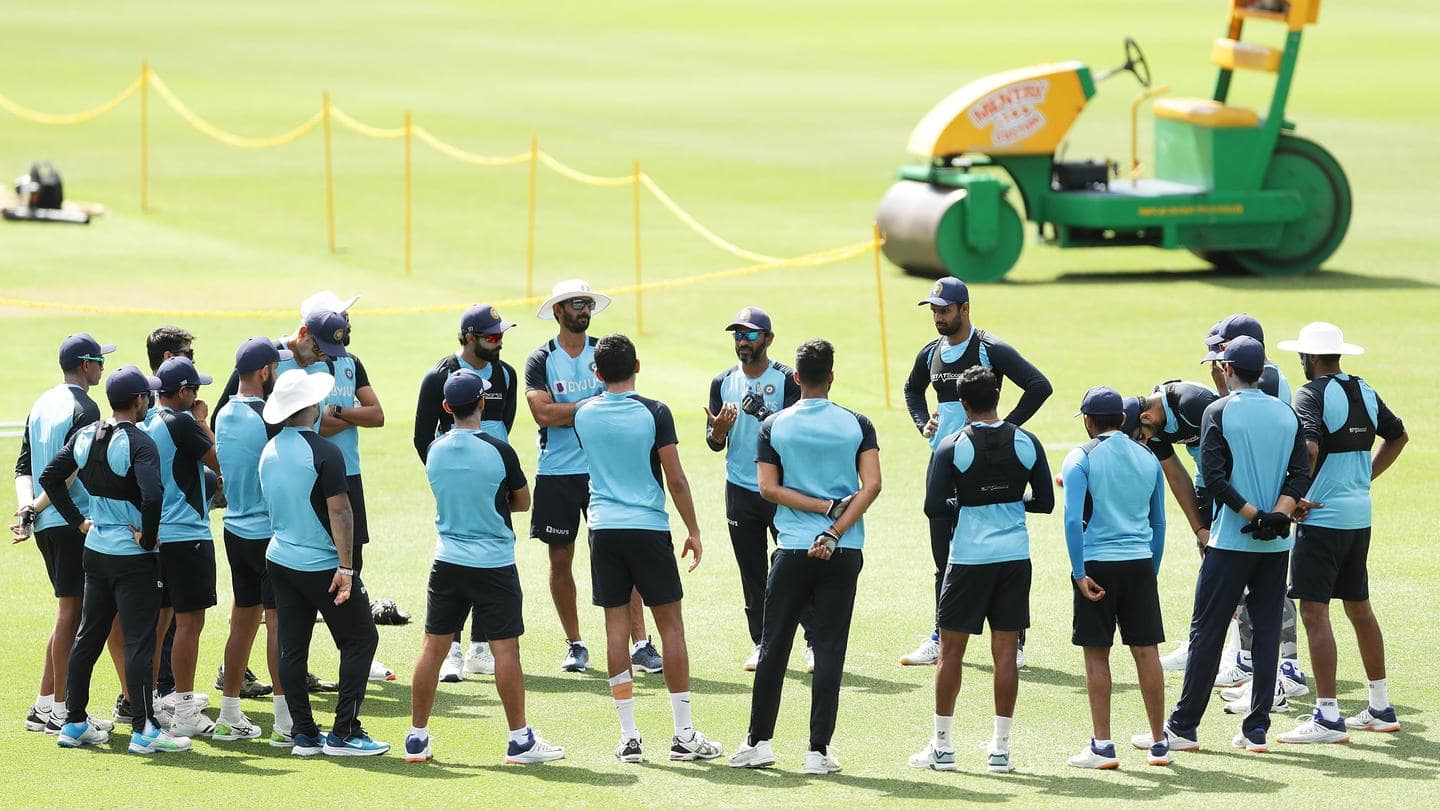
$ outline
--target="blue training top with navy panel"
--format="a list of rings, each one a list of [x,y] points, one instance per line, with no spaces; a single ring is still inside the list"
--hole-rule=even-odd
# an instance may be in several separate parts
[[[1299,389],[1295,397],[1295,407],[1305,441],[1317,444],[1318,465],[1306,496],[1307,500],[1324,506],[1310,510],[1306,525],[1345,530],[1368,528],[1372,525],[1371,481],[1373,472],[1371,450],[1375,436],[1391,441],[1405,433],[1404,425],[1390,410],[1372,387],[1362,379],[1341,373],[1319,377]],[[1353,407],[1345,386],[1358,388],[1359,407]],[[1344,434],[1354,430],[1361,442]]]
[[[527,482],[513,447],[494,437],[471,428],[452,428],[430,444],[426,462],[426,473],[436,504],[436,524],[438,535],[435,557],[439,561],[475,568],[499,568],[515,564],[515,536],[510,517],[510,494],[525,487]]]
[[[1113,430],[1099,435],[1082,447],[1071,450],[1062,464],[1065,506],[1064,527],[1073,578],[1078,579],[1085,575],[1084,563],[1090,561],[1108,562],[1151,559],[1157,573],[1162,558],[1165,532],[1164,477],[1159,461],[1150,451]]]
[[[1014,501],[960,507],[952,535],[949,562],[953,564],[974,565],[1029,559],[1028,533],[1025,502],[1018,498]],[[934,454],[928,488],[934,491],[954,493],[963,501],[967,494],[957,489],[958,476],[970,471],[976,462],[975,447],[963,429],[946,437]],[[1016,427],[1013,438],[1014,457],[1021,467],[1030,472],[1030,484],[1037,494],[1048,492],[1053,504],[1053,491],[1041,445],[1035,435]],[[1004,420],[990,423],[974,422],[969,426],[976,431],[995,429],[1005,425]],[[927,500],[934,500],[933,493],[927,493]],[[991,459],[981,459],[981,463],[991,463]]]
[[[78,430],[101,419],[98,406],[80,386],[64,383],[48,390],[37,399],[27,416],[15,472],[16,477],[31,476],[32,498],[41,495],[40,474]],[[40,531],[66,525],[66,521],[52,505],[36,515],[33,530]],[[72,499],[81,512],[88,514],[88,494],[78,479],[68,487]]]
[[[343,456],[335,445],[320,437],[313,429],[287,426],[267,444],[261,455],[259,471],[262,490],[271,521],[273,534],[266,553],[267,559],[286,568],[308,572],[331,570],[339,566],[339,558],[329,525],[328,498],[348,492]]]
[[[874,426],[867,417],[822,398],[807,398],[768,418],[761,426],[757,440],[756,462],[778,466],[781,485],[815,498],[833,500],[852,495],[860,489],[858,459],[863,452],[879,449]],[[817,537],[831,526],[833,521],[826,515],[778,505],[774,521],[780,549],[809,550]],[[840,537],[838,548],[862,549],[864,545],[865,531],[863,517]]]
[[[268,541],[273,533],[259,480],[259,460],[266,444],[280,429],[264,422],[262,415],[264,403],[262,398],[237,395],[229,400],[217,416],[215,425],[217,454],[224,480],[224,492],[227,504],[223,520],[225,530],[243,539]]]
[[[1249,523],[1238,512],[1248,502],[1261,512],[1270,511],[1282,494],[1297,500],[1305,495],[1310,480],[1309,459],[1295,413],[1280,400],[1252,387],[1225,396],[1206,408],[1201,428],[1201,461],[1204,483],[1216,501],[1216,516],[1210,530],[1210,546],[1227,550],[1263,553],[1287,551],[1293,547],[1293,536],[1266,541],[1255,540],[1249,532],[1241,532]]]
[[[603,385],[595,374],[594,349],[597,339],[587,336],[584,347],[578,356],[572,357],[553,338],[532,353],[526,363],[525,377],[527,390],[547,391],[555,403],[577,403],[602,393]],[[589,471],[585,451],[576,437],[575,429],[571,426],[539,427],[537,442],[539,453],[537,475],[562,475],[583,474]]]
[[[212,541],[207,501],[204,490],[204,465],[201,459],[213,446],[210,439],[189,412],[178,412],[166,406],[159,406],[151,411],[141,427],[155,443],[160,461],[162,482],[165,490],[159,538],[161,543],[204,541]]]
[[[585,401],[575,411],[574,430],[588,460],[590,497],[588,511],[589,530],[628,529],[668,531],[669,527],[659,450],[678,443],[672,414],[666,404],[639,395],[632,391],[613,393],[606,391],[599,396]]]
[[[794,404],[800,399],[800,390],[792,369],[783,363],[772,361],[759,377],[751,378],[746,375],[742,364],[738,363],[715,377],[712,381],[709,400],[709,410],[716,415],[725,404],[740,405],[747,393],[752,393],[762,398],[768,411],[775,413]],[[756,445],[761,423],[756,417],[741,410],[726,437],[726,481],[753,492],[758,492],[759,488],[755,463]]]

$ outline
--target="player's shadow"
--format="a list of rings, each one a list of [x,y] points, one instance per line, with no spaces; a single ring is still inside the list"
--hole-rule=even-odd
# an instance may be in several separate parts
[[[885,695],[901,694],[911,692],[921,688],[929,688],[930,684],[914,683],[869,677],[847,670],[843,676],[841,684],[842,689],[850,689],[870,694]],[[813,675],[800,669],[786,669],[786,681],[793,681],[808,691]],[[745,690],[747,693],[753,690],[748,685]]]
[[[1270,750],[1272,756],[1286,764],[1322,772],[1327,777],[1374,781],[1404,779],[1409,780],[1440,780],[1440,744],[1424,737],[1425,725],[1415,722],[1406,722],[1402,712],[1402,731],[1391,734],[1371,732],[1351,732],[1351,745],[1384,752],[1384,756],[1367,756],[1363,767],[1358,767],[1352,756],[1338,756],[1334,746],[1322,745],[1292,745],[1272,744]]]
[[[597,770],[566,764],[563,760],[540,765],[522,766],[488,765],[474,767],[475,771],[521,776],[547,782],[602,787],[623,787],[632,786],[640,782],[640,777],[634,773]]]
[[[392,718],[397,717],[409,717],[411,713],[412,690],[408,682],[372,682],[368,685],[360,714],[362,722],[368,717]],[[493,685],[483,686],[478,692],[470,689],[458,692],[454,684],[441,684],[436,692],[431,716],[462,717],[472,714],[475,707],[498,708],[500,703],[494,691]],[[327,692],[310,694],[311,710],[320,725],[325,726],[325,717],[333,714],[339,694]],[[252,718],[264,718],[264,714],[251,714]],[[468,681],[479,686],[482,681]]]
[[[1019,670],[1020,683],[1031,683],[1072,688],[1081,691],[1085,691],[1085,680],[1083,674],[1036,666],[1032,664]],[[967,663],[965,668],[988,674],[993,673],[993,666],[989,663]],[[1111,687],[1116,692],[1130,691],[1139,687],[1133,684],[1116,682]],[[1112,661],[1112,673],[1116,667]]]
[[[645,763],[640,767],[662,771],[666,775],[702,780],[716,785],[777,790],[804,790],[816,781],[839,784],[855,791],[873,791],[878,798],[914,800],[961,800],[982,803],[1003,802],[1013,798],[1005,793],[993,793],[978,791],[967,785],[948,786],[920,780],[862,776],[842,772],[821,776],[811,776],[792,770],[777,768],[753,769],[728,767],[722,760],[677,767],[670,764]],[[801,795],[781,799],[804,800]]]
[[[539,675],[528,673],[524,676],[526,692],[545,693],[591,693],[608,697],[611,692],[604,672],[592,670],[584,674],[563,676]],[[699,695],[710,694],[733,695],[750,694],[751,684],[701,678],[692,674],[690,681],[691,691]],[[666,691],[662,673],[635,675],[634,680],[636,693],[641,695]]]
[[[1114,771],[1079,773],[1060,777],[1025,773],[1023,769],[994,777],[997,781],[1022,783],[1047,796],[1099,800],[1154,800],[1184,794],[1199,796],[1210,794],[1251,794],[1276,793],[1291,786],[1284,782],[1240,773],[1191,770],[1185,767],[1182,758],[1177,757],[1176,763],[1168,768],[1139,770],[1130,768]],[[1188,753],[1180,757],[1197,755]]]

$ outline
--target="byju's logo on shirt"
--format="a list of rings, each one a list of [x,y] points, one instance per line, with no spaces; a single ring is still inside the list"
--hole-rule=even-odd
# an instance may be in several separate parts
[[[587,379],[575,380],[554,380],[552,384],[557,394],[576,393],[581,393],[586,392],[598,387],[599,381],[593,376]]]

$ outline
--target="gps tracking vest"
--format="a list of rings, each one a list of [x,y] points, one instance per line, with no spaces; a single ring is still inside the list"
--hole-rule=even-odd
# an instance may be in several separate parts
[[[1376,435],[1376,426],[1370,417],[1362,395],[1361,378],[1353,376],[1343,380],[1331,375],[1330,384],[1339,385],[1346,395],[1349,409],[1346,420],[1336,431],[1326,431],[1322,436],[1315,469],[1317,476],[1328,455],[1333,453],[1368,452],[1373,445]]]
[[[1022,501],[1031,471],[1021,463],[1015,451],[1015,425],[1006,422],[995,428],[976,429],[973,425],[967,425],[962,431],[974,448],[974,463],[958,475],[957,502],[960,507],[982,506]]]

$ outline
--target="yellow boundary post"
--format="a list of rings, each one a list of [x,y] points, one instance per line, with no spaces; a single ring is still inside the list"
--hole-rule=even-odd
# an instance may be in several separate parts
[[[411,111],[404,112],[403,137],[403,241],[404,275],[409,278],[412,274],[412,158],[413,124]]]
[[[534,269],[536,222],[537,188],[537,173],[539,152],[537,135],[532,134],[529,158],[528,181],[528,214],[526,256],[526,298],[534,297]]]
[[[884,393],[884,402],[887,410],[892,407],[888,346],[881,264],[881,250],[882,240],[879,225],[875,222],[872,226],[874,263],[876,286],[876,294],[882,366],[882,382]]]
[[[325,209],[328,251],[332,254],[337,253],[334,199],[334,181],[332,155],[331,102],[329,91],[324,91],[322,97],[322,123],[325,184]]]
[[[641,234],[641,199],[640,166],[638,160],[632,162],[632,205],[633,213],[636,301],[637,335],[644,335],[643,318],[643,294],[642,271]]]
[[[141,211],[149,210],[148,199],[148,87],[150,70],[148,66],[148,59],[142,59],[140,82],[140,121],[139,144],[139,198]]]

